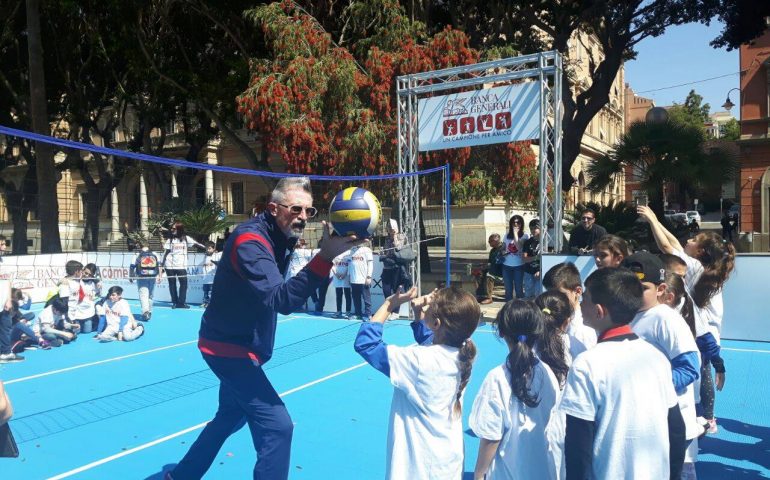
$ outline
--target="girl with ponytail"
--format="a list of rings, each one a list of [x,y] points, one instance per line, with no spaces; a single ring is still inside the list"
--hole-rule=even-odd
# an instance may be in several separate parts
[[[699,412],[709,423],[708,433],[717,433],[718,429],[714,415],[715,388],[721,391],[725,382],[724,364],[718,365],[716,379],[712,381],[712,365],[708,354],[704,355],[704,350],[713,350],[714,343],[719,346],[724,309],[722,290],[735,266],[735,248],[731,243],[724,240],[714,232],[702,232],[689,239],[683,248],[678,241],[657,219],[654,213],[647,207],[638,207],[638,213],[650,223],[656,243],[662,252],[678,256],[686,263],[685,286],[693,302],[696,337],[696,341],[702,354],[701,373],[701,383]]]
[[[507,303],[500,311],[497,317],[497,333],[507,344],[509,353],[504,363],[488,373],[476,397],[469,420],[470,427],[480,439],[480,443],[474,478],[489,480],[511,478],[527,478],[548,479],[555,478],[557,466],[549,447],[546,429],[559,394],[559,382],[549,367],[537,357],[535,346],[545,331],[544,318],[540,308],[531,301],[514,300]]]
[[[438,290],[418,298],[416,287],[403,294],[400,289],[386,300],[369,322],[362,323],[355,342],[355,349],[368,363],[388,377],[395,388],[392,400],[388,438],[387,478],[395,480],[409,479],[462,478],[464,451],[462,421],[462,396],[470,377],[473,362],[476,356],[476,347],[470,337],[477,327],[481,316],[480,306],[473,295],[453,286]],[[411,325],[417,345],[403,347],[385,344],[382,339],[384,324],[392,312],[397,312],[401,304],[411,300],[415,320]]]
[[[568,371],[572,360],[569,351],[570,340],[566,331],[574,312],[567,296],[558,290],[549,290],[539,295],[534,301],[543,314],[544,330],[535,346],[537,354],[541,360],[547,364],[556,377],[561,388],[565,384]]]

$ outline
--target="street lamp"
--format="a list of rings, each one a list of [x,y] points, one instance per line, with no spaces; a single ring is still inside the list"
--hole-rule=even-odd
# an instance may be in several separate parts
[[[729,112],[731,108],[735,106],[735,104],[731,101],[729,96],[732,91],[737,90],[740,92],[740,88],[736,87],[728,91],[727,98],[725,102],[722,106],[723,108]],[[740,101],[740,96],[739,98],[739,103]]]
[[[665,123],[668,119],[669,115],[666,109],[662,107],[653,107],[646,112],[645,118],[645,122],[650,124],[654,124]]]

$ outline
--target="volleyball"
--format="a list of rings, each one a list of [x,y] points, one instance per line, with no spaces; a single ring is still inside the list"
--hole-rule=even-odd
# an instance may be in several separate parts
[[[331,203],[329,216],[332,227],[338,235],[345,236],[353,234],[360,238],[370,238],[374,233],[381,219],[381,208],[378,199],[370,192],[365,189],[356,187],[348,187],[336,194]]]

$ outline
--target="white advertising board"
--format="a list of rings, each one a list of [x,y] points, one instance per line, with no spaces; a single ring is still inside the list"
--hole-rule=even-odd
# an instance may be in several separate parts
[[[438,150],[518,141],[539,138],[540,132],[540,82],[529,82],[520,84],[421,99],[418,103],[419,151]]]

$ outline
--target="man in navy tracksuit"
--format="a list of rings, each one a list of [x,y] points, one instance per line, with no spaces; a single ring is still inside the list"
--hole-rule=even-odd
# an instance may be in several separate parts
[[[173,480],[199,479],[205,474],[226,439],[245,424],[249,424],[258,459],[253,472],[254,479],[277,480],[288,478],[288,474],[293,424],[281,399],[267,378],[261,366],[270,359],[273,351],[278,313],[286,315],[302,307],[313,291],[328,278],[333,258],[361,242],[354,237],[330,237],[328,226],[324,225],[324,240],[320,251],[298,274],[287,281],[283,280],[289,257],[309,218],[315,216],[309,181],[306,177],[282,178],[274,190],[266,211],[237,227],[227,239],[215,277],[211,300],[202,318],[198,345],[205,361],[220,380],[219,407],[214,418],[204,429],[187,454],[166,478]]]

